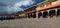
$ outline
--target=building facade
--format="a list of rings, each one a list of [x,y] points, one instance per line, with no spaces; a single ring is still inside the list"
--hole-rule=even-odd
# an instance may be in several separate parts
[[[26,9],[27,10],[24,10],[22,14],[19,14],[19,16],[21,16],[23,18],[38,18],[42,17],[45,18],[49,17],[58,16],[60,15],[60,0],[46,0],[38,4]]]

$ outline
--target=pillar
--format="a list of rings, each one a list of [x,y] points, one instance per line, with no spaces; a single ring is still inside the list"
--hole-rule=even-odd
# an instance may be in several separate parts
[[[39,5],[36,9],[36,18],[38,18],[38,8],[40,8]]]
[[[48,14],[48,19],[49,17],[49,11],[51,10],[47,10]]]
[[[35,17],[34,16],[34,13],[31,13],[31,18]]]
[[[38,12],[36,12],[36,18],[38,18]]]
[[[40,11],[42,12],[42,16],[43,16],[43,12],[45,11]]]
[[[56,13],[56,17],[57,15],[57,9],[55,9]]]
[[[28,19],[28,14],[26,14],[26,18]]]

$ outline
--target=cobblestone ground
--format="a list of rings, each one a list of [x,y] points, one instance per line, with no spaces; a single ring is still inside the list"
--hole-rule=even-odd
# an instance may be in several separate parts
[[[38,19],[34,18],[28,19],[26,18],[20,19],[8,20],[0,21],[0,28],[60,28],[60,18],[58,17],[54,17],[52,18],[40,18]]]

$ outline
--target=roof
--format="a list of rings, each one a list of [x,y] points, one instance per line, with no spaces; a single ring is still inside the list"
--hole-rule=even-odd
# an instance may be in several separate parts
[[[58,3],[55,3],[51,5],[49,5],[45,7],[37,8],[37,10],[44,10],[55,7],[60,6],[60,2],[56,2]]]

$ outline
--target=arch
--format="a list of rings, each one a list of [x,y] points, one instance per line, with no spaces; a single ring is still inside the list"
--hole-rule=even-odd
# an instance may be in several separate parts
[[[43,15],[42,14],[40,11],[38,14],[38,18],[39,18]]]
[[[56,11],[54,10],[50,10],[49,13],[50,18],[51,17],[56,16]]]
[[[33,14],[32,16],[33,13],[31,13],[30,18],[33,18]]]
[[[28,18],[32,17],[31,16],[30,12],[28,15]]]
[[[60,9],[58,9],[57,12],[57,16],[59,16],[60,14]]]
[[[33,12],[32,17],[32,18],[36,18],[36,12]]]
[[[45,10],[43,13],[43,18],[47,18],[48,14],[47,10],[46,12]]]

